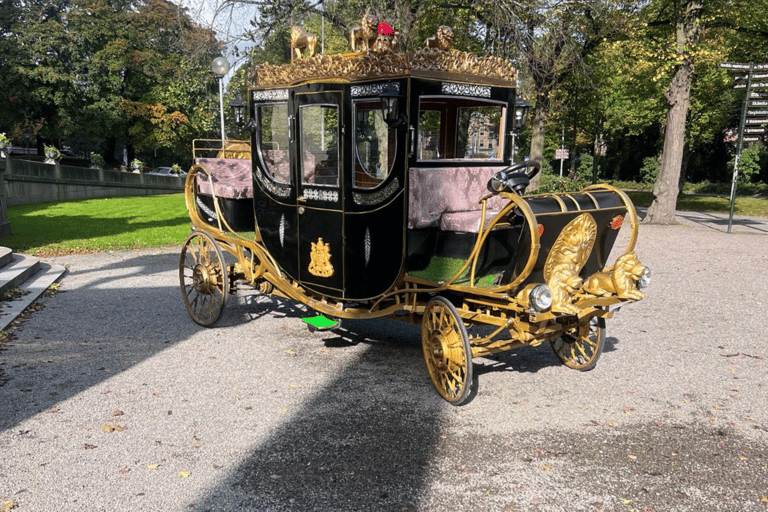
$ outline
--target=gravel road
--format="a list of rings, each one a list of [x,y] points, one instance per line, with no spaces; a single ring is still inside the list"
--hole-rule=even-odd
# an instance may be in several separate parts
[[[347,322],[340,332],[309,333],[299,318],[306,313],[292,303],[241,292],[231,298],[216,328],[203,329],[189,320],[178,292],[178,248],[63,257],[52,260],[70,267],[59,292],[17,329],[12,340],[0,346],[0,511],[533,511],[711,511],[768,511],[768,437],[766,315],[768,306],[768,221],[738,218],[732,235],[724,233],[726,220],[717,216],[680,214],[678,226],[641,226],[637,251],[654,272],[647,299],[623,308],[608,324],[606,350],[594,371],[582,373],[562,367],[547,345],[474,360],[480,391],[469,405],[453,408],[436,395],[423,364],[418,327],[387,320]]]

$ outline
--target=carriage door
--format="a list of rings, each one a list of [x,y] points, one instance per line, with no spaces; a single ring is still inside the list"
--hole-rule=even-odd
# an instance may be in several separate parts
[[[295,166],[298,186],[297,195],[299,247],[298,260],[300,281],[315,291],[336,297],[343,297],[344,283],[344,259],[342,169],[342,91],[295,93],[294,114],[296,121],[296,151]]]

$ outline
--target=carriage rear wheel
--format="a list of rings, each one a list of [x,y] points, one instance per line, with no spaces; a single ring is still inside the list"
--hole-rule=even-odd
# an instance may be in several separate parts
[[[558,338],[550,342],[557,357],[568,367],[582,371],[587,371],[594,368],[603,350],[605,338],[605,323],[603,318],[592,317],[589,322],[581,323],[576,327],[565,332]]]
[[[422,344],[426,365],[432,381],[437,390],[444,399],[454,405],[461,405],[471,398],[474,384],[471,350],[466,329],[455,307],[445,298],[438,296],[429,301],[425,309],[422,324]]]
[[[210,327],[217,321],[223,310],[229,290],[229,281],[226,271],[226,267],[221,250],[213,238],[205,232],[195,231],[187,238],[181,252],[179,272],[181,292],[188,313],[195,322],[203,326]]]

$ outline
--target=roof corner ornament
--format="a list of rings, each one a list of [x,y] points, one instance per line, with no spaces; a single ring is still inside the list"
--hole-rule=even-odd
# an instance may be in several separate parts
[[[311,58],[315,55],[317,46],[317,37],[298,26],[293,26],[291,29],[291,46],[292,50],[291,57],[292,63],[294,58],[299,59],[303,57]]]

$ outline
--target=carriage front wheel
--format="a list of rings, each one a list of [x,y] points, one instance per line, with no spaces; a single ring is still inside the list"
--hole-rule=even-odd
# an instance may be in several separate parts
[[[223,310],[229,290],[229,281],[226,271],[226,267],[221,250],[214,239],[206,233],[201,231],[194,231],[186,240],[181,252],[179,270],[180,284],[183,300],[189,314],[196,323],[206,327],[212,326],[219,318]]]
[[[438,296],[429,301],[425,309],[422,324],[422,344],[426,365],[432,381],[440,395],[453,405],[461,405],[471,398],[474,384],[471,351],[467,332],[462,320],[455,307],[445,298]]]
[[[585,322],[565,332],[558,338],[551,341],[552,348],[557,356],[567,367],[583,371],[587,371],[594,368],[603,350],[605,337],[605,322],[603,318],[592,317],[589,322]]]

